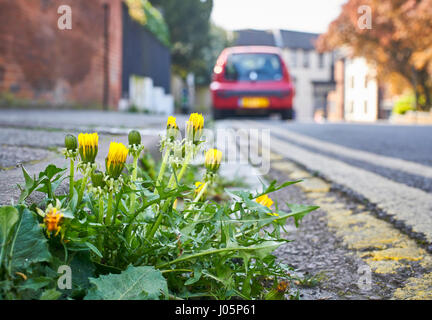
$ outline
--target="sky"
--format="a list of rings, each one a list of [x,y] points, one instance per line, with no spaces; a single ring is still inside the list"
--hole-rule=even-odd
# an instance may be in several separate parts
[[[282,29],[309,32],[322,33],[326,32],[328,24],[339,15],[341,9],[341,5],[347,2],[347,0],[213,0],[213,4],[212,19],[215,24],[229,30],[233,30],[249,28],[254,29]]]

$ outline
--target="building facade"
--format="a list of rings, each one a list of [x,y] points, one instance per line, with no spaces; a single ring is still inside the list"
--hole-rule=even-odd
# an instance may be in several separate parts
[[[374,121],[378,119],[379,115],[379,91],[375,68],[371,67],[364,58],[345,59],[345,68],[344,85],[345,89],[344,98],[344,119],[350,121]]]
[[[335,89],[329,93],[327,101],[327,116],[328,120],[335,121],[345,120],[350,121],[369,122],[373,122],[380,119],[386,119],[390,116],[394,98],[390,93],[389,87],[386,83],[378,82],[377,71],[374,65],[369,63],[363,57],[352,57],[344,50],[338,53],[338,57],[335,62],[334,74],[335,84]]]
[[[168,93],[170,89],[170,55],[168,47],[163,45],[141,25],[131,19],[125,4],[122,0],[64,0],[60,2],[55,0],[1,0],[0,8],[0,94],[10,94],[21,99],[53,105],[79,105],[93,107],[101,106],[117,108],[121,98],[128,95],[127,78],[133,75],[153,77],[156,85],[160,86]],[[59,8],[62,4],[71,7],[71,29],[59,29],[58,22],[60,17]]]

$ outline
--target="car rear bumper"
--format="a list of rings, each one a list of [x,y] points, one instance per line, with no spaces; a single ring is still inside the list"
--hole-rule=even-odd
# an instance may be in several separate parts
[[[292,109],[293,93],[291,90],[220,90],[214,90],[212,93],[212,100],[214,108],[222,110],[240,110],[240,113],[256,112],[265,113],[265,110],[270,111],[277,111],[283,109]],[[241,105],[240,100],[247,97],[263,97],[269,99],[269,105],[262,108],[243,108]]]

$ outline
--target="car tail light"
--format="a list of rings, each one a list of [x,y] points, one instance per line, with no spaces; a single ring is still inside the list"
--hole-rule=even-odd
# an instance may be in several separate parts
[[[223,78],[223,65],[217,64],[216,64],[213,70],[213,80],[216,81],[221,81]]]

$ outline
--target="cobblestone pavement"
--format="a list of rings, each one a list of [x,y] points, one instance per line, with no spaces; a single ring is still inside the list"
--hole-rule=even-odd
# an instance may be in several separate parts
[[[301,290],[304,299],[432,299],[432,257],[431,253],[432,225],[432,200],[431,193],[391,179],[330,155],[337,152],[343,156],[371,162],[378,161],[380,166],[387,166],[394,170],[418,174],[426,179],[430,179],[431,167],[424,163],[414,163],[406,160],[362,150],[347,148],[343,145],[308,137],[265,122],[251,121],[225,121],[224,126],[243,129],[270,129],[271,137],[269,146],[263,142],[255,151],[249,150],[249,155],[270,155],[271,171],[262,173],[267,180],[275,178],[280,181],[303,179],[303,182],[279,191],[274,197],[282,208],[286,208],[284,202],[319,205],[320,209],[306,216],[299,230],[291,225],[289,236],[296,241],[280,247],[276,252],[279,258],[295,267],[300,274],[312,276],[318,284]],[[322,153],[310,148],[321,148]],[[256,132],[250,131],[250,140]]]
[[[66,161],[61,153],[64,143],[64,137],[67,132],[77,135],[81,132],[98,132],[100,139],[99,143],[98,162],[103,163],[108,150],[110,141],[127,143],[127,134],[133,128],[141,131],[144,144],[151,150],[156,150],[160,132],[165,131],[166,116],[154,116],[132,113],[90,111],[72,111],[32,110],[0,110],[0,205],[7,204],[18,199],[19,195],[19,190],[16,185],[23,183],[21,168],[17,165],[22,164],[31,175],[35,174],[43,170],[50,162],[59,167],[67,166]],[[179,116],[177,120],[180,126],[187,118]]]

